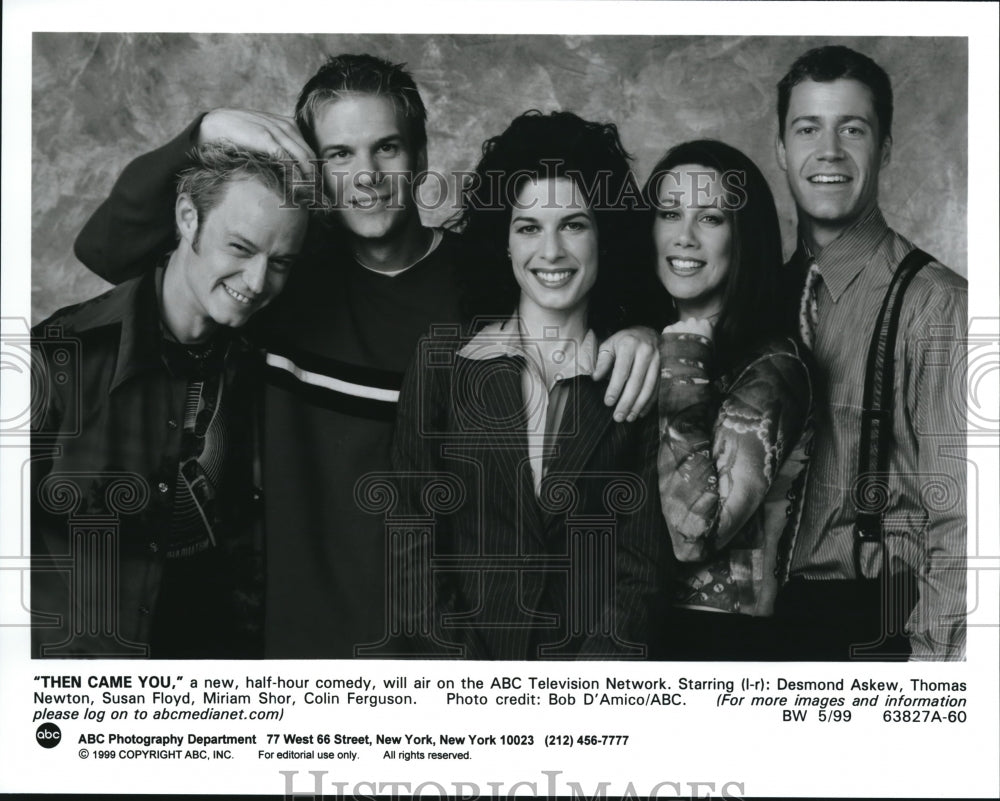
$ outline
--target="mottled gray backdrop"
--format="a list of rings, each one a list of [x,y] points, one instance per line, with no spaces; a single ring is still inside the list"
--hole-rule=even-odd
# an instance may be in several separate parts
[[[32,322],[36,322],[60,306],[92,296],[107,287],[71,255],[74,237],[127,161],[174,136],[201,110],[230,105],[291,114],[298,90],[329,53],[367,52],[409,64],[428,107],[429,168],[444,171],[473,167],[483,138],[500,132],[512,117],[529,108],[575,111],[584,117],[617,122],[641,180],[668,146],[693,137],[717,137],[746,151],[760,165],[776,193],[788,255],[794,242],[794,213],[783,178],[774,160],[775,84],[796,56],[813,45],[842,43],[869,54],[891,74],[896,92],[893,159],[882,180],[882,205],[889,223],[964,276],[967,272],[967,41],[961,38],[878,38],[591,36],[405,35],[96,34],[35,33],[33,40]],[[444,212],[424,215],[429,224],[439,223]]]

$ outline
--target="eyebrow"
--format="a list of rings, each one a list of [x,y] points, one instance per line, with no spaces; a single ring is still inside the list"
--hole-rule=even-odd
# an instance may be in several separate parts
[[[834,121],[839,124],[852,121],[860,121],[866,124],[871,125],[870,119],[864,115],[854,114],[837,116]],[[825,120],[821,115],[801,115],[792,119],[789,124],[793,125],[800,122],[809,122],[819,124]]]
[[[592,219],[591,214],[584,210],[578,210],[560,219],[561,222],[572,220],[578,217],[581,217],[588,220]],[[526,215],[519,214],[512,217],[512,223],[521,221],[526,222],[537,223],[538,219],[534,217]]]
[[[404,145],[405,141],[402,133],[395,133],[383,137],[376,140],[373,146],[376,148],[383,145],[391,143]],[[337,151],[344,150],[353,152],[354,148],[347,145],[339,144],[331,144],[323,147],[320,151],[321,156],[322,155],[332,151]]]
[[[226,238],[233,240],[238,240],[240,244],[244,245],[258,253],[261,249],[259,245],[238,232],[234,231],[229,231]]]
[[[710,204],[698,203],[693,202],[689,203],[683,203],[679,201],[667,204],[658,204],[657,208],[664,210],[672,210],[680,208],[690,209],[702,211],[703,210],[709,210],[722,211],[719,203],[720,199],[716,197]]]
[[[679,209],[689,209],[697,211],[715,211],[724,214],[725,212],[721,204],[721,198],[716,198],[711,205],[690,203],[686,204],[676,200],[672,202],[657,202],[654,208],[659,211],[673,211]]]
[[[234,231],[229,234],[230,239],[238,241],[256,253],[262,252],[262,248],[254,242],[241,234]],[[270,254],[269,260],[274,261],[293,261],[299,257],[299,251],[294,252]]]

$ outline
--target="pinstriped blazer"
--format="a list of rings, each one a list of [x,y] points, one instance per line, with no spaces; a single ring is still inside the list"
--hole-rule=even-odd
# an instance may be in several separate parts
[[[527,418],[521,378],[525,358],[508,354],[488,359],[466,359],[459,352],[464,342],[452,333],[423,340],[405,380],[399,403],[393,455],[405,517],[431,522],[430,547],[420,559],[413,541],[401,572],[400,613],[417,653],[444,653],[448,642],[460,647],[451,653],[477,659],[644,658],[649,603],[664,585],[674,558],[659,507],[656,470],[657,426],[655,414],[633,423],[615,423],[603,400],[606,385],[584,376],[569,379],[569,396],[539,495],[535,494],[527,447]],[[441,476],[458,488],[442,512],[434,513],[427,485],[428,476]]]

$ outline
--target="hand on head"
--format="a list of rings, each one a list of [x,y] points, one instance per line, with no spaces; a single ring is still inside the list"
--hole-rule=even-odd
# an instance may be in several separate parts
[[[295,160],[303,175],[310,175],[315,154],[302,136],[293,118],[266,112],[252,110],[219,108],[208,113],[203,119],[199,128],[198,145],[214,142],[227,141],[250,150],[269,154],[277,158],[287,157]]]

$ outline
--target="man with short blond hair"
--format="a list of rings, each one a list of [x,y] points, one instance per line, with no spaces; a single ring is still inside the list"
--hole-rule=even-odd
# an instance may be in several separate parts
[[[43,399],[33,420],[33,444],[40,457],[32,462],[33,612],[59,616],[32,629],[37,656],[91,656],[150,655],[157,658],[248,658],[261,656],[263,552],[259,529],[257,432],[262,363],[259,352],[237,331],[281,292],[305,239],[308,216],[304,209],[286,203],[284,165],[267,156],[229,145],[201,147],[178,183],[174,205],[176,247],[160,262],[97,298],[58,311],[34,329],[36,365],[47,380],[37,396]],[[93,518],[118,521],[110,544],[91,541],[97,522],[79,532],[73,525]],[[58,342],[73,342],[78,358],[74,364],[59,356]]]

